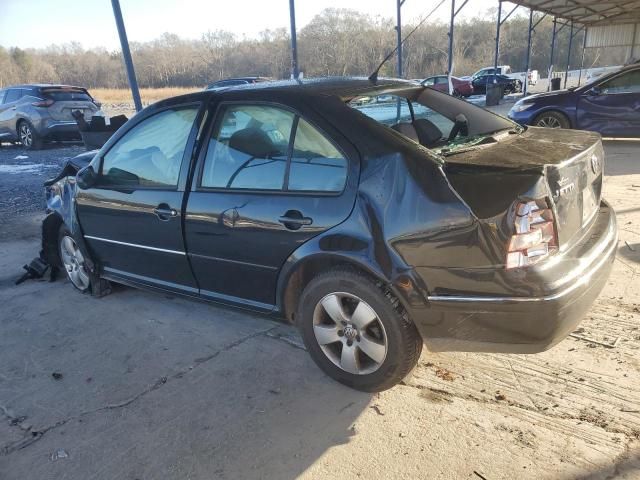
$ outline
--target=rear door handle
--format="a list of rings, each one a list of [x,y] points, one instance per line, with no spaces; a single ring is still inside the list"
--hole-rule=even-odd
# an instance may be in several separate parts
[[[313,221],[311,217],[304,217],[300,211],[296,210],[288,210],[284,216],[279,217],[278,221],[284,225],[288,229],[293,230],[297,230],[304,226],[312,225]]]
[[[178,213],[177,210],[171,208],[166,204],[161,204],[153,210],[154,214],[162,221],[168,221],[171,217],[176,217]]]

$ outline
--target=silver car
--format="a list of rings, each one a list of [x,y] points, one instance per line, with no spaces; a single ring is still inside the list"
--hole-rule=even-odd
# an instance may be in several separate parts
[[[65,85],[37,84],[11,86],[0,90],[0,141],[20,141],[26,149],[40,149],[45,141],[54,140],[68,140],[79,139],[80,135],[76,121],[72,116],[72,112],[77,110],[81,111],[88,122],[99,109],[99,105],[91,96],[85,88]]]

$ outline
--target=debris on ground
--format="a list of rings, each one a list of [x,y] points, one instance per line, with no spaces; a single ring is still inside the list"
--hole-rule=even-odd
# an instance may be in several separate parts
[[[59,449],[57,450],[51,454],[50,458],[53,462],[60,459],[64,459],[69,457],[68,453],[63,449]]]
[[[373,409],[378,415],[383,416],[385,415],[380,409],[378,405],[373,405],[369,407],[369,408]]]
[[[15,282],[16,286],[22,283],[28,279],[35,279],[42,278],[49,268],[49,266],[43,258],[40,256],[33,259],[28,265],[24,264],[23,268],[26,272],[19,278]]]
[[[503,401],[507,398],[505,394],[504,394],[498,390],[495,394],[495,399],[499,401]]]
[[[52,375],[53,379],[57,380],[61,380],[63,378],[63,374],[59,372],[54,372],[50,375]]]
[[[446,381],[452,381],[456,378],[455,377],[451,372],[443,368],[437,368],[435,372],[436,376]]]
[[[591,344],[595,344],[603,346],[607,348],[615,348],[620,340],[620,337],[617,337],[615,341],[612,343],[607,343],[601,342],[592,338],[576,334],[577,333],[572,333],[568,335],[570,336],[577,339],[588,342]],[[580,331],[584,331],[583,329]]]

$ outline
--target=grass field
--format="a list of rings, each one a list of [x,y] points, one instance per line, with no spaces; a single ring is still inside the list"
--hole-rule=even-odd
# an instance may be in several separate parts
[[[166,98],[189,93],[201,90],[201,88],[168,87],[164,88],[144,88],[140,89],[140,93],[143,104],[147,105]],[[133,105],[133,101],[130,89],[94,88],[89,90],[92,96],[104,104],[129,104]]]

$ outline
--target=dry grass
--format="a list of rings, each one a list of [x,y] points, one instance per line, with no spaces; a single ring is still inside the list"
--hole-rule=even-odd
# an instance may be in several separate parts
[[[163,99],[175,96],[189,93],[201,90],[201,88],[168,87],[164,88],[144,88],[140,89],[140,94],[144,105],[156,102]],[[133,105],[133,101],[130,89],[98,88],[94,88],[89,90],[93,97],[105,104],[119,104],[124,103]]]

